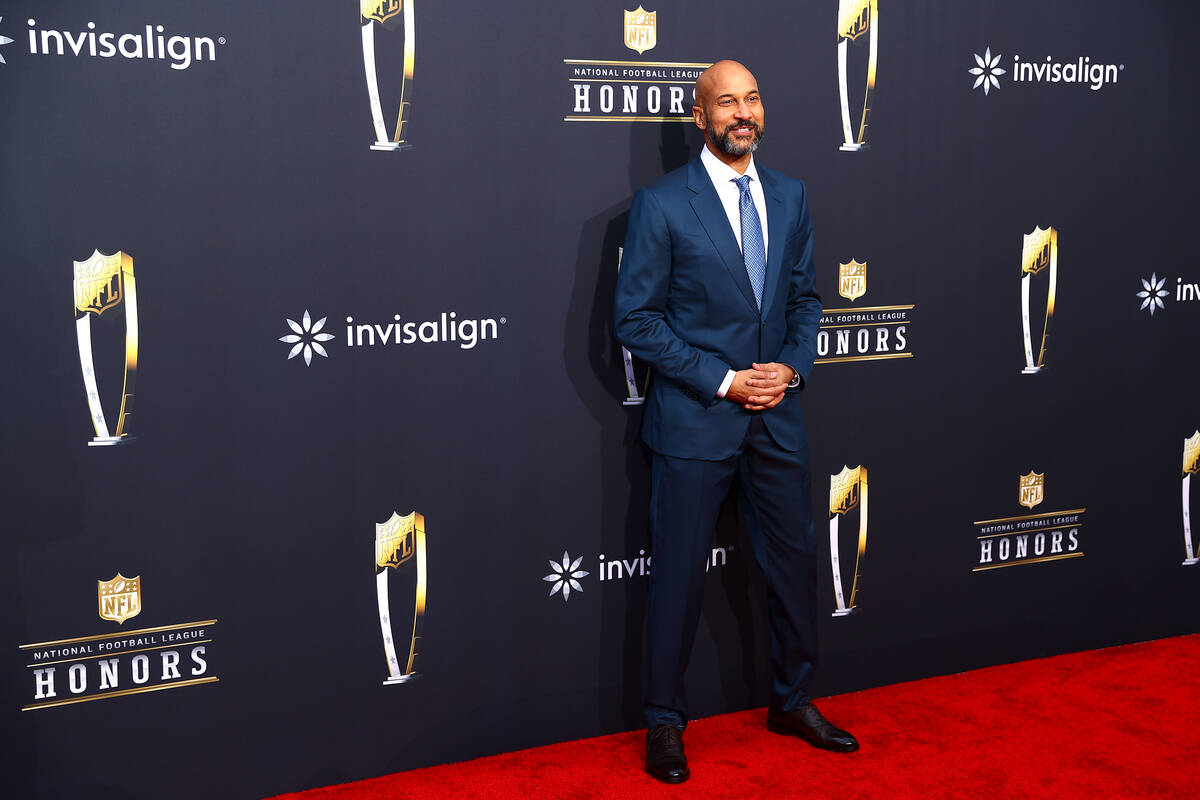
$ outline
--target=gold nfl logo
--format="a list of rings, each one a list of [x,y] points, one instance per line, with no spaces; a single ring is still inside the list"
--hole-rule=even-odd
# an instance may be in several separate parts
[[[1183,463],[1183,475],[1200,474],[1200,429],[1194,435],[1184,440]]]
[[[402,0],[361,0],[360,9],[362,20],[373,20],[382,24],[402,11]]]
[[[1021,506],[1032,509],[1044,500],[1044,474],[1037,474],[1032,471],[1027,475],[1019,476],[1019,494],[1018,501]]]
[[[849,263],[843,264],[839,263],[839,295],[852,302],[865,294],[867,287],[867,264],[858,262],[852,259]]]
[[[415,512],[403,517],[394,512],[390,519],[383,523],[376,523],[376,564],[380,569],[396,568],[408,561],[414,554]]]
[[[856,39],[870,30],[872,0],[841,0],[839,7],[838,32],[840,37],[851,40]]]
[[[838,474],[831,476],[831,483],[829,513],[833,515],[837,514],[844,515],[854,508],[858,506],[860,497],[861,471],[861,465],[852,469],[846,466]]]
[[[142,609],[140,593],[140,575],[128,579],[119,573],[108,581],[98,581],[99,616],[103,619],[111,620],[121,624],[127,619],[139,615]]]
[[[649,12],[639,5],[635,11],[624,10],[624,42],[629,49],[634,50],[640,54],[655,47],[657,43],[656,34],[656,12]]]
[[[132,257],[122,252],[107,255],[95,250],[91,257],[82,262],[74,261],[74,289],[76,310],[81,313],[91,312],[99,316],[106,310],[120,304],[124,296],[124,274],[132,274]]]
[[[1022,272],[1036,275],[1051,265],[1052,260],[1055,232],[1053,228],[1043,229],[1039,227],[1035,227],[1034,231],[1023,236]]]

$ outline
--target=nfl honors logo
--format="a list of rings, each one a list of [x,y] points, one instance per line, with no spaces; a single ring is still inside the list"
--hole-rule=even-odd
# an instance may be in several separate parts
[[[141,613],[142,608],[140,592],[140,575],[129,579],[119,573],[108,581],[97,581],[98,591],[99,616],[103,619],[111,620],[119,624]]]
[[[624,40],[626,47],[641,54],[655,47],[657,43],[656,32],[656,12],[648,12],[641,5],[634,11],[624,10]]]
[[[1032,509],[1044,500],[1044,474],[1037,474],[1032,471],[1027,475],[1019,476],[1019,489],[1018,502],[1021,506]]]
[[[839,295],[852,302],[865,294],[867,289],[867,264],[858,262],[852,258],[851,262],[845,264],[839,263]]]
[[[1000,568],[1078,558],[1083,556],[1082,539],[1086,506],[1056,511],[1042,511],[1012,516],[974,521],[978,558],[972,572],[990,571]],[[1031,511],[1044,502],[1045,475],[1032,471],[1018,477],[1018,504]]]

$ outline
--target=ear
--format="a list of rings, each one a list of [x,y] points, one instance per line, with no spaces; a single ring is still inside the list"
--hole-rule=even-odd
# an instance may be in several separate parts
[[[694,105],[692,110],[694,122],[697,128],[704,132],[706,128],[705,118],[703,109],[698,105]]]

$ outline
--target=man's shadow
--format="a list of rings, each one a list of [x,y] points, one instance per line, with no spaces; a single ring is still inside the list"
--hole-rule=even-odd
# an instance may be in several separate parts
[[[648,572],[640,559],[651,556],[648,523],[651,454],[639,437],[642,414],[641,406],[624,404],[629,397],[622,351],[614,336],[612,318],[620,248],[624,242],[633,192],[697,157],[704,142],[701,132],[689,123],[631,124],[630,129],[629,196],[584,222],[577,252],[576,277],[569,304],[564,339],[564,364],[571,383],[600,428],[601,511],[598,573],[587,588],[600,592],[601,612],[597,685],[598,721],[604,730],[642,726],[644,624],[649,584]],[[763,619],[762,610],[750,608],[757,567],[747,568],[753,560],[738,519],[735,492],[729,493],[721,512],[713,547],[734,545],[725,566],[718,566],[725,599],[706,593],[703,624],[716,634],[721,697],[728,708],[760,703],[760,674],[755,643],[763,638],[754,621]],[[719,645],[732,625],[739,633],[741,654]],[[648,368],[634,359],[634,374],[639,393],[645,392]]]

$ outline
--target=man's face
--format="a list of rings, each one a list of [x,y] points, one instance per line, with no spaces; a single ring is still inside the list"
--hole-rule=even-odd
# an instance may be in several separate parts
[[[753,74],[743,69],[731,67],[714,74],[711,88],[703,98],[703,107],[693,110],[697,125],[705,131],[707,140],[717,149],[732,156],[740,156],[755,151],[764,134],[764,109]]]

